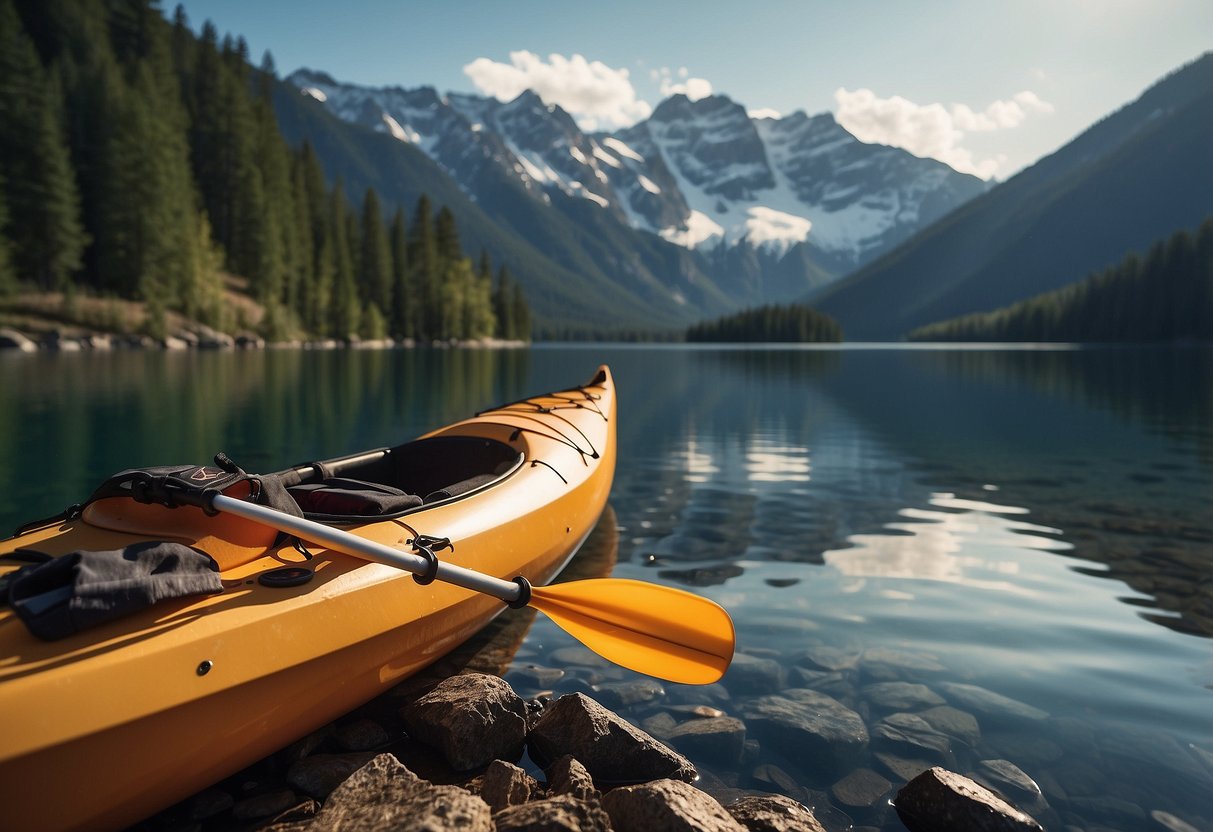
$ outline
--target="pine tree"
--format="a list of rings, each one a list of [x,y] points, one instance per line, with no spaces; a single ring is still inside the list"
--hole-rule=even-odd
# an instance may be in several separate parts
[[[392,286],[393,280],[390,247],[383,227],[382,211],[378,197],[373,188],[368,188],[364,197],[361,216],[361,244],[358,280],[363,302],[373,304],[380,311],[392,309]]]
[[[391,334],[401,338],[414,338],[416,333],[415,315],[416,303],[409,270],[407,228],[403,210],[397,209],[392,221],[389,235],[392,260],[392,296],[393,302],[390,326]]]
[[[438,248],[435,238],[429,198],[423,194],[419,199],[414,215],[414,221],[409,238],[408,259],[415,294],[419,301],[416,318],[416,337],[425,340],[432,340],[438,337],[441,317],[439,291],[440,282]]]
[[[87,239],[81,223],[79,197],[62,121],[64,110],[64,92],[58,75],[49,76],[43,69],[36,50],[10,0],[0,3],[0,177],[4,182],[9,215],[8,232],[12,250],[13,265],[19,277],[31,280],[44,289],[62,288],[69,276],[81,266],[81,256]]]

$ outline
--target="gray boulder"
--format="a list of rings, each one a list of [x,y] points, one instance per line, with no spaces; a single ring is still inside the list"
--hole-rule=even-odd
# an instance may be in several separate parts
[[[745,828],[711,796],[684,782],[668,779],[612,790],[603,797],[603,806],[609,816],[614,832],[745,832]]]
[[[503,679],[485,674],[473,673],[448,677],[412,703],[401,708],[400,715],[409,734],[415,739],[440,751],[453,769],[464,771],[481,767],[495,759],[516,760],[521,756],[527,731],[527,716],[525,703]]]
[[[502,810],[493,816],[497,832],[611,832],[610,818],[598,803],[579,799],[570,795],[563,795],[548,799],[536,801]]]
[[[1042,832],[1042,827],[1035,819],[969,778],[934,766],[910,781],[897,793],[894,803],[898,816],[911,832]]]
[[[389,754],[381,754],[356,772],[337,788],[314,819],[312,828],[319,830],[357,830],[361,832],[377,832],[389,830],[396,832],[441,832],[446,829],[464,832],[490,832],[493,828],[492,814],[483,800],[456,786],[436,786],[416,776]]]
[[[547,707],[527,738],[532,757],[540,762],[553,761],[569,753],[582,763],[598,785],[645,782],[663,778],[691,781],[698,775],[690,761],[581,693],[574,693],[562,697]]]
[[[746,797],[732,803],[726,807],[727,811],[750,832],[825,832],[824,828],[812,812],[802,804],[791,798],[780,794],[760,797]]]

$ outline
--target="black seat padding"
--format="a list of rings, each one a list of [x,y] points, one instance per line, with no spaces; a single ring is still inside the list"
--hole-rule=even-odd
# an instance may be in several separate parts
[[[391,486],[346,478],[334,477],[318,483],[303,484],[290,487],[288,491],[306,514],[316,514],[332,516],[384,516],[399,513],[422,505],[422,498]]]

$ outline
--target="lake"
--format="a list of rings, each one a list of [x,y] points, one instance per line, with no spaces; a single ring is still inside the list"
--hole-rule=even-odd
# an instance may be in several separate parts
[[[659,736],[698,705],[743,715],[757,698],[805,688],[828,695],[864,718],[869,745],[835,761],[770,742],[694,749],[703,787],[725,796],[740,788],[785,792],[814,807],[827,828],[903,828],[886,802],[909,772],[935,763],[990,783],[1051,829],[1213,829],[1213,353],[1206,349],[931,348],[848,345],[842,348],[699,348],[683,346],[541,345],[529,350],[302,351],[0,355],[0,528],[54,514],[119,468],[209,460],[219,449],[253,472],[401,441],[495,403],[589,379],[600,362],[612,366],[619,393],[619,465],[595,553],[614,574],[688,587],[725,605],[736,621],[739,657],[721,684],[702,688],[655,684],[582,655],[573,640],[540,616],[505,674],[524,696],[584,690]]]

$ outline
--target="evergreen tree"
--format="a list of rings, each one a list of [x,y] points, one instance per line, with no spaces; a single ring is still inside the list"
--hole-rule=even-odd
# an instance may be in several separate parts
[[[429,198],[423,194],[418,201],[409,240],[407,257],[412,277],[411,282],[419,302],[415,322],[416,337],[425,340],[432,340],[438,337],[437,333],[440,328],[439,267],[438,248],[434,233],[433,221]]]
[[[81,266],[81,257],[87,238],[81,223],[79,198],[63,126],[64,94],[59,77],[47,75],[11,0],[0,1],[0,178],[5,184],[5,197],[9,211],[8,235],[12,245],[13,266],[20,278],[31,280],[44,289],[62,288],[70,275]]]
[[[343,184],[339,179],[329,197],[329,231],[325,240],[330,244],[333,261],[333,285],[331,302],[331,331],[337,338],[345,338],[359,331],[362,317],[350,252],[348,216],[351,212],[345,198]]]
[[[393,302],[390,326],[392,334],[401,338],[413,338],[416,333],[415,315],[416,301],[410,275],[408,256],[408,239],[406,222],[403,210],[398,209],[394,215],[390,230],[390,246],[392,262],[392,298]]]
[[[0,179],[0,300],[16,292],[17,288],[17,282],[15,270],[13,269],[9,241],[7,234],[8,218],[7,204],[4,197],[4,182]]]
[[[392,309],[392,286],[393,280],[390,248],[382,221],[382,211],[378,197],[373,188],[368,188],[364,197],[361,216],[361,246],[358,279],[363,302],[373,304],[379,311]]]

